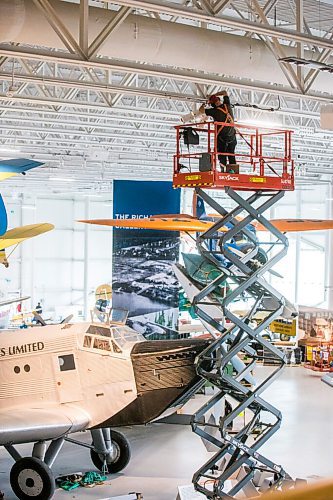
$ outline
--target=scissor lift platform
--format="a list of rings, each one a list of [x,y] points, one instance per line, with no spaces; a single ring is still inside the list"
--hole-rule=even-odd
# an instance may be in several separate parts
[[[238,165],[226,165],[221,172],[220,162],[225,157],[230,157],[230,153],[219,153],[217,147],[217,132],[223,124],[216,122],[206,122],[199,125],[184,125],[176,126],[177,142],[177,148],[174,160],[173,187],[197,187],[218,189],[228,187],[238,190],[253,191],[257,190],[294,191],[294,163],[291,157],[291,130],[280,130],[254,127],[238,124],[224,124],[225,127],[230,126],[235,128],[238,145],[234,158]],[[190,137],[195,138],[192,143]]]
[[[264,279],[264,274],[285,255],[288,245],[288,239],[262,215],[284,196],[284,191],[294,191],[294,163],[291,157],[291,131],[266,129],[237,124],[225,124],[214,122],[206,122],[202,124],[176,126],[177,148],[174,160],[173,187],[193,187],[207,205],[218,213],[213,225],[197,236],[197,250],[206,264],[215,268],[214,276],[205,284],[194,283],[186,269],[178,265],[178,272],[183,275],[184,283],[188,285],[188,294],[196,313],[215,340],[196,359],[196,370],[201,379],[210,382],[215,389],[214,396],[193,415],[191,423],[193,431],[214,449],[215,453],[194,475],[192,480],[195,490],[208,498],[216,500],[233,498],[240,494],[250,497],[259,495],[266,490],[291,486],[292,480],[285,470],[260,453],[259,449],[280,427],[282,415],[280,411],[262,398],[261,394],[278,375],[285,363],[285,355],[262,336],[264,329],[284,311],[285,298]],[[260,222],[270,232],[279,251],[267,256],[266,261],[257,266],[250,262],[258,253],[258,239],[249,226],[254,222]],[[271,374],[258,384],[254,384],[251,372],[260,356],[253,347],[253,340],[264,348],[279,361]],[[218,152],[218,131],[227,126],[235,127],[237,142],[236,154]],[[234,207],[230,212],[207,193],[205,189],[223,189],[233,202]],[[251,302],[246,316],[240,317],[232,312],[229,306],[236,300],[243,299],[246,294]],[[230,431],[236,418],[246,410],[251,418],[234,436]],[[249,251],[236,253],[228,247],[228,243],[240,238],[249,242]],[[267,303],[271,304],[267,311],[267,317],[260,325],[254,326],[252,319],[256,312],[267,307]],[[230,411],[220,414],[218,408],[226,395],[233,402]],[[228,279],[233,286],[219,299],[220,287]],[[239,356],[244,354],[249,361],[243,366]],[[230,361],[234,366],[231,374],[226,370]],[[224,319],[229,320],[231,327],[225,328]],[[218,233],[222,227],[228,228],[226,232]],[[242,191],[242,196],[236,191]]]
[[[228,173],[224,173],[218,172],[216,169],[209,172],[197,172],[175,173],[173,179],[173,187],[195,187],[212,188],[216,189],[221,188],[230,187],[237,190],[268,190],[279,191],[283,190],[294,191],[294,180],[292,176],[286,176],[285,178],[274,176],[264,176],[240,174]]]

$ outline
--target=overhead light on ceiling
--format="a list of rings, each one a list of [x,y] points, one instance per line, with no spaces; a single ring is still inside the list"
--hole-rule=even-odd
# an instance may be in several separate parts
[[[282,124],[275,122],[267,122],[263,120],[253,120],[250,119],[246,120],[242,120],[242,124],[248,125],[250,126],[266,128],[273,129],[281,129],[282,125]]]
[[[21,153],[22,151],[18,149],[11,147],[12,148],[8,147],[0,147],[0,153],[4,152],[9,153]]]
[[[86,193],[81,196],[88,197],[103,197],[101,196],[103,195],[99,194]]]
[[[71,178],[55,177],[49,177],[49,180],[52,181],[56,181],[71,182],[75,182],[75,179]]]
[[[291,64],[294,64],[298,66],[305,66],[313,68],[322,71],[333,73],[333,66],[323,63],[308,59],[299,58],[295,57],[286,57],[284,58],[279,58],[279,61]]]
[[[25,209],[36,210],[36,206],[32,205],[22,205],[22,209]]]

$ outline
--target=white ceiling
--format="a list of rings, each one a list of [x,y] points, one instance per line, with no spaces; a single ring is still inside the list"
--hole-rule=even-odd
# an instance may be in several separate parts
[[[171,179],[173,154],[175,149],[174,125],[208,94],[227,88],[234,103],[280,108],[273,113],[242,106],[234,108],[238,120],[262,120],[276,123],[295,130],[293,148],[299,182],[310,183],[328,181],[332,171],[333,133],[320,130],[319,119],[320,106],[332,100],[333,75],[324,75],[328,82],[326,90],[316,91],[316,72],[302,68],[302,75],[293,67],[284,65],[280,72],[286,83],[275,85],[267,66],[267,81],[257,81],[252,73],[240,78],[233,75],[233,64],[228,62],[225,74],[195,70],[190,58],[184,58],[183,67],[139,59],[134,49],[131,58],[126,61],[99,55],[109,36],[117,36],[117,31],[129,14],[136,14],[138,22],[143,18],[194,26],[201,30],[227,32],[248,39],[249,54],[259,39],[267,45],[273,57],[278,58],[286,51],[311,53],[312,59],[331,63],[333,15],[333,5],[315,0],[195,0],[191,1],[123,0],[116,2],[81,0],[81,16],[77,5],[77,27],[81,23],[81,31],[70,30],[64,18],[59,25],[59,5],[45,0],[16,0],[16,6],[25,5],[28,13],[35,8],[46,9],[48,21],[56,27],[68,49],[59,49],[58,43],[51,46],[26,44],[43,28],[32,23],[26,41],[13,39],[0,43],[0,158],[17,157],[31,157],[45,162],[45,166],[30,172],[25,178],[14,178],[3,184],[4,192],[16,193],[64,192],[68,193],[109,192],[112,179]],[[101,38],[101,46],[90,56],[86,49],[93,38],[83,16],[88,5],[117,12],[116,20]],[[193,43],[184,36],[184,47]],[[51,34],[49,39],[54,39],[53,27],[48,25]],[[9,3],[13,0],[2,0],[0,6]],[[311,82],[315,82],[307,90],[305,82]]]

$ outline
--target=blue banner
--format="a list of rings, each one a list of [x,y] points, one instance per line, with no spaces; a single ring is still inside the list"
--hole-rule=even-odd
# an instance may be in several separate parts
[[[114,228],[113,237],[113,281],[112,286],[113,292],[112,301],[113,307],[128,309],[130,317],[135,318],[136,325],[140,324],[139,316],[150,314],[150,319],[160,324],[165,322],[165,326],[170,327],[174,326],[175,314],[172,310],[169,314],[167,310],[178,309],[178,298],[179,286],[172,270],[172,264],[179,259],[179,234],[171,231],[156,231],[141,229]],[[161,214],[180,214],[180,190],[173,190],[171,182],[141,181],[119,181],[115,180],[114,185],[113,217],[121,219],[143,218]]]

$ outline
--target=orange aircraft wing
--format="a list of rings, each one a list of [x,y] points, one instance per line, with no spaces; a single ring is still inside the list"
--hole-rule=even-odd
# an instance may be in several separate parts
[[[167,216],[154,217],[139,219],[110,219],[80,220],[79,222],[106,226],[128,228],[137,228],[153,230],[173,231],[184,232],[206,232],[215,222],[201,220],[180,215],[180,217],[168,215]],[[297,219],[277,219],[269,221],[282,232],[290,232],[315,231],[333,229],[333,220]],[[258,231],[268,231],[265,227],[259,223],[253,223]],[[227,229],[222,227],[219,231],[224,233]]]
[[[312,231],[316,231],[333,229],[333,220],[306,219],[274,219],[270,221],[276,228],[282,232],[291,232]],[[260,224],[255,226],[258,231],[266,231],[266,228]]]
[[[203,221],[196,219],[189,219],[175,217],[173,218],[155,218],[151,217],[144,219],[107,219],[85,220],[81,220],[78,222],[114,227],[133,228],[137,228],[168,231],[201,232],[207,231],[214,223],[210,221]]]

